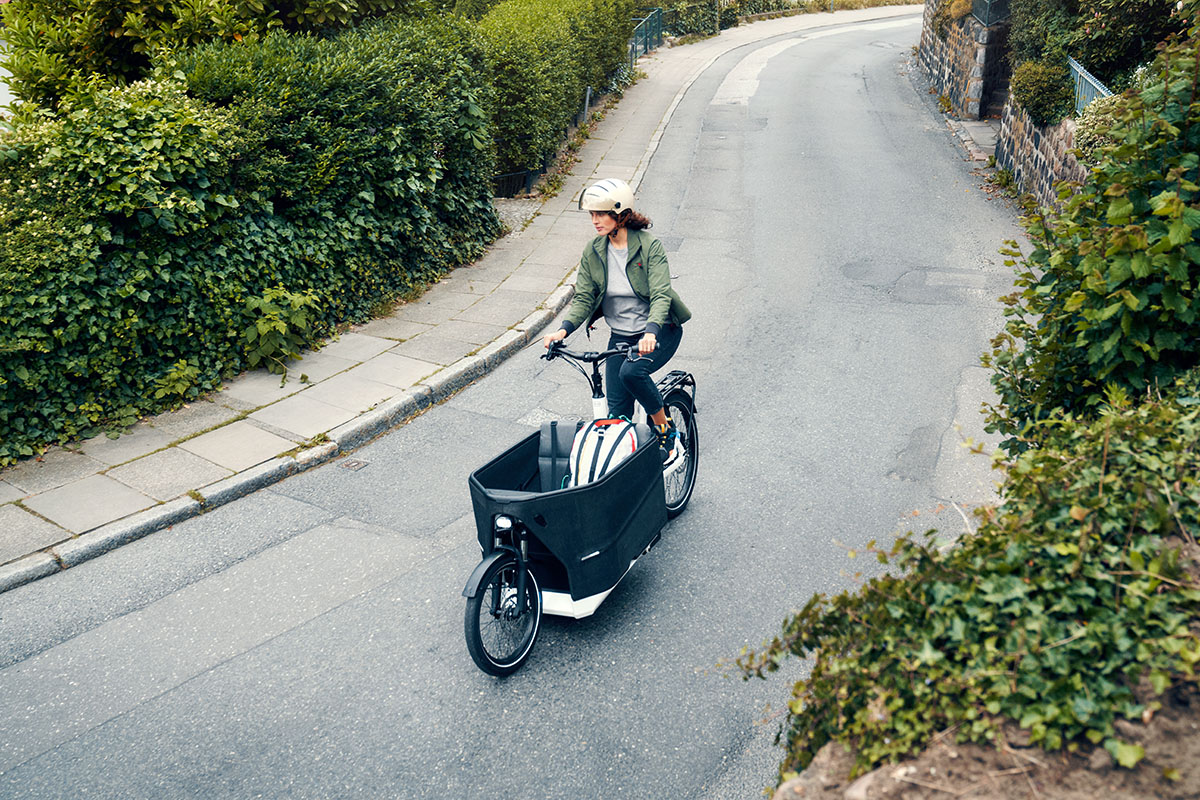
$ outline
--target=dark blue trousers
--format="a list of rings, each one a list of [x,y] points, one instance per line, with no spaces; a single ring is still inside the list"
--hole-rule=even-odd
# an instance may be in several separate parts
[[[668,324],[663,326],[657,338],[658,348],[651,354],[629,360],[623,356],[610,357],[605,365],[608,408],[610,417],[615,418],[632,416],[634,401],[639,402],[649,416],[663,407],[663,399],[650,375],[666,364],[678,349],[682,336],[682,325]],[[635,349],[642,335],[629,336],[612,332],[608,345],[608,350],[620,343],[632,345]]]

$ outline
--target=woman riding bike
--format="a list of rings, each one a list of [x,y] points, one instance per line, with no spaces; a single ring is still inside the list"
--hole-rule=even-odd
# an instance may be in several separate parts
[[[622,343],[636,349],[638,358],[613,357],[605,364],[609,416],[631,418],[635,399],[646,409],[666,461],[674,449],[676,431],[665,410],[661,395],[650,375],[667,363],[679,347],[683,325],[692,315],[672,287],[666,253],[660,241],[647,232],[652,221],[635,211],[633,191],[623,180],[604,179],[587,188],[580,197],[579,208],[591,212],[591,223],[599,235],[584,248],[577,276],[574,297],[560,329],[543,337],[547,349],[585,323],[589,326],[603,314],[611,332],[608,350]]]

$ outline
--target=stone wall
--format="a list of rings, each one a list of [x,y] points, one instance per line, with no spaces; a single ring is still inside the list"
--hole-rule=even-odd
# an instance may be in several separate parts
[[[981,119],[987,114],[989,97],[997,86],[1007,87],[1008,75],[1006,60],[1008,21],[1003,21],[987,28],[972,15],[948,23],[944,41],[935,31],[934,20],[939,0],[926,0],[918,62],[936,90],[950,99],[952,109],[960,118]]]
[[[1087,169],[1078,163],[1072,151],[1074,147],[1075,121],[1069,117],[1055,126],[1040,126],[1034,123],[1010,95],[1004,107],[995,153],[997,166],[1011,171],[1019,190],[1033,195],[1039,205],[1058,206],[1058,200],[1054,185],[1061,180],[1083,181],[1087,175]]]

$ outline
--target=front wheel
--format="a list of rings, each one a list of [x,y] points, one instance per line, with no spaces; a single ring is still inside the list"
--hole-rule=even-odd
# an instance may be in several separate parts
[[[668,518],[674,518],[682,512],[689,501],[694,488],[699,455],[698,434],[690,396],[683,389],[669,393],[664,399],[664,407],[678,434],[677,446],[682,452],[664,466],[664,484]]]
[[[511,674],[521,667],[529,655],[539,630],[542,611],[540,592],[532,571],[526,570],[525,598],[518,598],[518,582],[519,566],[516,558],[503,558],[491,566],[485,574],[475,595],[468,599],[464,622],[466,640],[469,653],[478,667],[490,675],[501,677]]]

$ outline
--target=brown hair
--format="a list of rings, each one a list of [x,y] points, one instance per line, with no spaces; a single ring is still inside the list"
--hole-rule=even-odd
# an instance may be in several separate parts
[[[618,223],[618,227],[626,228],[631,230],[638,231],[650,228],[653,224],[649,218],[631,209],[627,209],[619,214],[612,211],[606,212]]]

